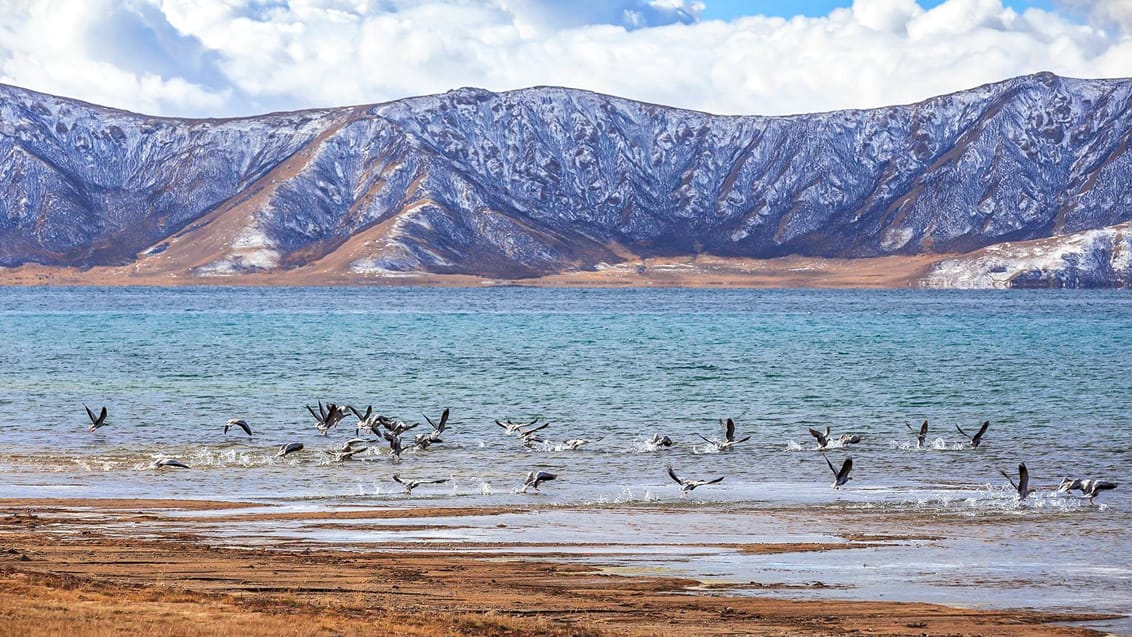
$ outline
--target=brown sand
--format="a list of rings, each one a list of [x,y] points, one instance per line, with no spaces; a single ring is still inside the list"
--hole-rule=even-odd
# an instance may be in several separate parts
[[[696,257],[636,258],[613,266],[528,279],[504,280],[461,275],[408,274],[384,277],[305,267],[285,271],[203,277],[172,271],[153,271],[136,266],[98,267],[85,270],[27,265],[15,268],[0,268],[0,285],[140,285],[167,286],[190,285],[241,285],[264,286],[305,285],[348,285],[470,287],[509,285],[537,287],[735,287],[758,288],[883,288],[916,287],[935,264],[953,255],[937,255],[851,259],[827,259],[804,257],[785,257],[773,259],[724,258],[701,255]]]
[[[742,635],[1091,635],[1092,631],[1048,623],[1098,618],[1015,611],[975,611],[925,604],[880,602],[788,601],[736,596],[692,580],[654,576],[620,576],[587,566],[556,563],[515,552],[471,552],[449,545],[426,551],[410,546],[291,549],[269,544],[254,548],[211,547],[192,527],[199,522],[216,523],[208,503],[196,502],[177,512],[181,531],[155,532],[137,521],[141,515],[161,517],[177,505],[169,501],[0,500],[0,635],[214,635]],[[107,522],[126,520],[139,527],[74,525],[67,520],[77,512],[96,512]],[[775,545],[749,551],[835,550],[843,545]],[[439,509],[432,516],[453,516],[452,509]],[[755,583],[735,588],[766,588]]]

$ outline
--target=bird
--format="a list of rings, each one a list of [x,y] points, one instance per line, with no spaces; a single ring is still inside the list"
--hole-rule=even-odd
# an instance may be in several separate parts
[[[667,466],[667,472],[671,479],[681,485],[681,497],[683,497],[696,488],[702,486],[710,484],[715,484],[721,482],[725,476],[720,477],[712,480],[689,480],[683,479],[676,475],[671,466]]]
[[[90,409],[90,408],[84,405],[84,408],[91,422],[88,429],[91,433],[106,425],[107,412],[107,408],[103,405],[97,419],[94,414]]]
[[[369,446],[364,446],[366,441],[360,438],[355,438],[344,442],[340,448],[332,450],[326,450],[327,454],[332,456],[335,462],[340,462],[352,460],[354,456],[367,450]]]
[[[970,444],[972,448],[977,448],[979,445],[990,424],[989,420],[983,422],[978,432],[973,436],[969,436],[957,423],[956,427],[959,432],[970,440]]]
[[[521,423],[516,423],[510,420],[501,421],[497,419],[495,421],[496,424],[504,429],[506,434],[514,434],[519,432],[522,428],[534,425],[542,418],[537,416],[529,422]]]
[[[521,492],[526,493],[528,488],[533,488],[537,492],[540,484],[544,482],[556,479],[558,475],[543,471],[529,471],[527,475],[521,490]]]
[[[335,462],[340,462],[352,460],[355,455],[366,451],[370,448],[367,446],[353,446],[348,443],[341,448],[336,450],[327,450],[326,453],[332,456]]]
[[[297,442],[292,442],[281,446],[277,452],[276,457],[282,457],[301,450],[304,448],[304,444]]]
[[[422,484],[440,484],[448,481],[448,478],[440,479],[429,479],[431,480],[415,479],[408,480],[400,478],[399,474],[393,474],[392,479],[404,487],[404,493],[411,494],[413,489]]]
[[[824,449],[828,446],[829,442],[830,427],[827,426],[824,433],[813,428],[808,429],[809,433],[817,440],[820,449]]]
[[[1072,479],[1064,477],[1057,491],[1062,492],[1070,492],[1074,490],[1080,490],[1089,500],[1091,504],[1095,497],[1103,491],[1115,489],[1119,484],[1108,481],[1091,479]]]
[[[721,418],[719,423],[724,429],[726,438],[722,441],[713,440],[697,433],[700,438],[716,446],[718,450],[723,451],[728,449],[734,445],[744,442],[750,439],[750,435],[738,440],[735,439],[735,424],[732,418],[728,418],[725,423]]]
[[[928,420],[924,420],[917,432],[917,430],[907,423],[905,423],[909,430],[916,434],[917,444],[917,448],[921,448],[925,446],[926,437],[928,429]]]
[[[371,404],[363,416],[354,406],[348,406],[348,408],[358,419],[355,429],[356,436],[366,430],[371,434],[377,434],[374,430],[378,417],[373,417],[373,408]]]
[[[859,434],[843,434],[839,437],[838,441],[842,447],[851,444],[856,444],[861,442],[862,438]]]
[[[400,436],[399,435],[385,430],[382,434],[385,439],[389,442],[390,448],[390,453],[393,460],[399,461],[403,448]]]
[[[999,470],[1001,474],[1008,479],[1017,492],[1019,500],[1024,499],[1035,490],[1029,488],[1029,474],[1025,463],[1020,463],[1018,467],[1019,481],[1015,483],[1011,476],[1004,471]]]
[[[562,448],[568,450],[575,450],[584,445],[593,441],[589,439],[580,438],[578,439],[569,439],[562,442]]]
[[[318,405],[319,409],[317,413],[311,406],[306,405],[307,409],[316,420],[316,427],[321,434],[326,435],[330,429],[336,427],[338,423],[345,417],[347,410],[347,406],[341,406],[328,402],[325,407],[319,400]]]
[[[190,468],[188,465],[179,460],[171,458],[163,458],[155,461],[152,465],[153,468],[175,467],[176,468]]]
[[[224,428],[224,433],[227,434],[230,429],[234,427],[239,427],[249,436],[254,435],[248,423],[242,419],[232,418],[227,421]]]
[[[654,433],[653,437],[648,443],[657,448],[662,447],[670,447],[674,444],[671,438],[667,435],[662,435],[658,433]]]
[[[439,436],[444,432],[449,416],[450,408],[445,408],[440,418],[439,424],[435,423],[426,415],[422,414],[427,422],[433,427],[434,431],[429,436],[432,442],[442,442]]]
[[[835,482],[831,488],[838,489],[845,484],[851,479],[850,475],[853,465],[853,461],[852,457],[847,457],[841,466],[840,470],[836,469],[828,457],[823,453],[823,455],[830,469],[835,474]]]

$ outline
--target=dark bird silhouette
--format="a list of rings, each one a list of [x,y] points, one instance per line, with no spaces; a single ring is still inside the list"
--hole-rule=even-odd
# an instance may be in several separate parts
[[[698,487],[710,484],[715,484],[723,481],[725,476],[710,480],[691,480],[683,479],[676,475],[671,466],[667,466],[667,473],[671,479],[681,485],[681,498]]]
[[[445,431],[449,416],[450,408],[445,408],[440,418],[439,424],[435,423],[426,415],[422,414],[434,431],[428,436],[432,442],[442,442],[440,435]]]
[[[163,458],[157,460],[152,464],[153,468],[162,468],[166,467],[181,468],[187,469],[191,467],[179,460],[171,458]]]
[[[852,457],[846,458],[841,467],[840,470],[836,469],[828,457],[822,454],[826,461],[828,466],[835,476],[835,482],[831,488],[838,489],[851,479],[850,474],[853,467],[853,461]]]
[[[107,408],[103,406],[97,418],[88,406],[83,405],[91,422],[88,428],[89,432],[93,432],[107,424],[106,420],[107,416]]]
[[[912,428],[912,426],[906,423],[906,427],[916,435],[917,443],[917,447],[921,448],[925,446],[926,437],[928,429],[928,420],[924,420],[918,431]]]
[[[970,440],[971,447],[976,449],[979,445],[989,426],[989,421],[984,421],[979,430],[974,436],[968,435],[957,423],[956,427],[959,432]]]
[[[1018,467],[1018,472],[1019,478],[1016,484],[1010,475],[1000,469],[1000,473],[1007,478],[1016,491],[1020,500],[1025,499],[1029,494],[1033,493],[1033,489],[1029,488],[1029,474],[1025,463],[1020,463]]]
[[[808,428],[809,433],[817,440],[819,449],[824,449],[828,446],[829,442],[830,427],[828,425],[825,429],[824,433],[813,428]]]

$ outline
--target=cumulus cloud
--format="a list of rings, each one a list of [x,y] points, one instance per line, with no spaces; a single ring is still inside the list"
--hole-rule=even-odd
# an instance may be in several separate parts
[[[653,102],[726,114],[783,114],[904,103],[1042,69],[1077,77],[1132,76],[1132,8],[1128,0],[1067,0],[1062,12],[1011,10],[999,0],[948,0],[928,10],[914,0],[859,0],[819,18],[741,17],[728,22],[701,20],[706,0],[398,0],[9,0],[0,4],[0,81],[136,111],[177,116],[224,116],[277,110],[376,102],[470,86],[501,90],[548,84],[582,88]]]

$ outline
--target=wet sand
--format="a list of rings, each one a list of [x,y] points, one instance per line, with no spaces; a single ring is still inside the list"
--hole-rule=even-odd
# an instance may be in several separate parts
[[[1096,635],[1094,631],[1050,623],[1100,619],[1095,616],[961,609],[914,603],[784,600],[732,595],[733,587],[703,586],[696,580],[657,576],[624,576],[593,566],[556,562],[545,551],[524,555],[522,548],[465,550],[459,544],[323,546],[311,541],[301,547],[269,540],[242,548],[209,534],[218,525],[291,520],[402,519],[425,525],[432,518],[495,514],[494,510],[441,508],[406,511],[373,508],[327,512],[270,511],[261,506],[241,514],[232,503],[129,500],[0,499],[0,635],[53,634],[81,635],[202,634],[289,635],[814,635],[845,634],[896,635]],[[844,550],[866,545],[877,538],[861,537],[858,544],[753,544],[744,550],[776,552]]]

